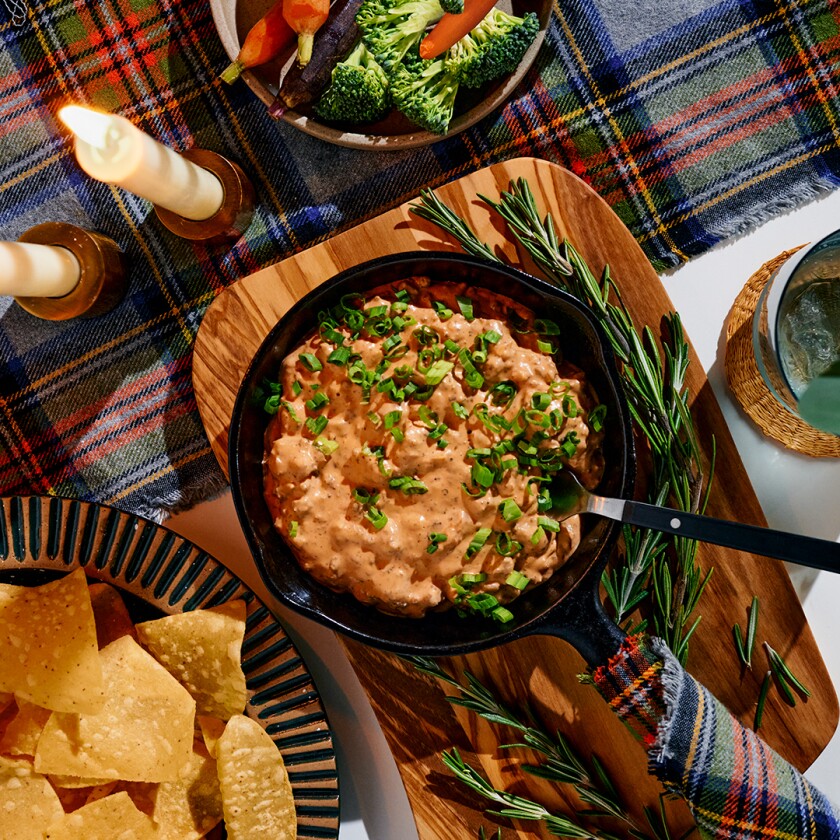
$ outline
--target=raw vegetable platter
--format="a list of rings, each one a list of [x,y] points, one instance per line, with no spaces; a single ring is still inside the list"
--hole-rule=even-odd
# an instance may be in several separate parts
[[[394,109],[377,122],[346,128],[328,124],[317,116],[312,105],[301,105],[285,111],[281,119],[308,134],[338,145],[354,148],[378,150],[398,150],[427,145],[468,128],[504,103],[523,79],[539,51],[551,14],[551,0],[500,0],[496,7],[519,17],[533,11],[539,19],[539,31],[513,73],[472,89],[461,86],[455,104],[454,116],[445,135],[423,130]],[[211,0],[211,8],[220,39],[232,62],[236,58],[247,33],[272,7],[274,0]],[[247,83],[257,97],[269,108],[274,101],[281,80],[295,62],[295,45],[291,44],[274,59],[244,72],[238,84]]]

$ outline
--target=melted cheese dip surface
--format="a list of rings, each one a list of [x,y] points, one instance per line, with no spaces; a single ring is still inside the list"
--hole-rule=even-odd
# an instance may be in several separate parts
[[[579,370],[536,347],[538,339],[558,338],[519,332],[510,325],[534,324],[534,314],[507,298],[461,284],[430,284],[426,278],[413,278],[365,298],[364,309],[385,305],[391,314],[416,321],[397,333],[408,350],[379,375],[386,380],[400,367],[415,369],[411,378],[423,389],[425,378],[417,369],[422,326],[434,331],[433,347],[452,340],[461,348],[475,349],[487,332],[500,336],[496,342],[484,341],[487,361],[474,365],[485,379],[479,389],[470,386],[458,355],[445,350],[441,358],[453,365],[425,402],[372,387],[365,403],[363,388],[348,379],[349,366],[327,361],[337,344],[316,333],[283,360],[279,376],[284,399],[266,431],[264,491],[276,528],[290,545],[302,568],[324,584],[389,613],[415,617],[462,600],[461,576],[467,575],[469,593],[489,592],[503,605],[521,593],[507,582],[513,572],[520,572],[519,586],[538,584],[551,576],[579,546],[581,524],[576,516],[556,524],[556,530],[539,526],[538,494],[537,470],[512,467],[518,451],[500,455],[495,461],[508,464],[488,489],[474,483],[474,467],[488,450],[516,432],[490,426],[480,418],[501,415],[504,423],[521,422],[525,444],[537,432],[538,451],[558,458],[592,489],[603,473],[600,432],[594,432],[588,419],[596,403]],[[351,342],[351,330],[344,325],[335,328],[368,371],[380,364],[388,334],[380,338],[364,331]],[[491,388],[506,382],[510,404],[495,405]],[[475,313],[471,321],[460,311],[456,296],[469,297]],[[418,481],[412,494],[390,485],[399,477]],[[398,287],[410,292],[410,303],[392,307]],[[444,320],[435,308],[442,305],[453,313]],[[476,550],[474,542],[489,530],[490,534]],[[546,430],[542,416],[554,419]],[[521,515],[512,510],[507,500],[513,500]],[[360,297],[351,305],[362,308]]]

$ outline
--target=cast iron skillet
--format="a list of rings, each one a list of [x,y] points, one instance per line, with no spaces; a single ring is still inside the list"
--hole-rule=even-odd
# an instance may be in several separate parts
[[[410,252],[377,259],[346,270],[319,286],[294,305],[266,337],[247,370],[234,406],[229,439],[230,480],[236,509],[259,571],[270,592],[285,605],[333,629],[372,646],[402,654],[441,656],[475,651],[534,634],[556,635],[570,642],[592,666],[601,664],[616,652],[624,636],[603,611],[598,594],[599,577],[619,535],[619,524],[585,515],[581,545],[573,557],[546,582],[517,598],[513,605],[514,621],[504,624],[481,618],[461,618],[453,611],[429,614],[421,619],[388,616],[346,594],[335,593],[302,571],[282,537],[274,530],[271,516],[263,498],[263,440],[268,418],[252,396],[264,378],[276,380],[281,361],[317,325],[317,313],[333,305],[346,293],[360,293],[414,275],[430,276],[434,281],[461,281],[508,296],[561,326],[562,353],[585,371],[601,402],[607,404],[605,447],[606,471],[597,491],[602,495],[625,498],[632,496],[635,468],[630,419],[611,350],[599,325],[576,299],[537,279],[516,270],[466,256],[431,252]]]

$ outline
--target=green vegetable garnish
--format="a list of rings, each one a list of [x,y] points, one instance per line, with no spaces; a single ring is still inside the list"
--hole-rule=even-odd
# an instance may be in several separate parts
[[[303,365],[310,371],[315,372],[322,370],[323,366],[319,359],[314,354],[306,352],[308,353],[301,353],[298,358]]]

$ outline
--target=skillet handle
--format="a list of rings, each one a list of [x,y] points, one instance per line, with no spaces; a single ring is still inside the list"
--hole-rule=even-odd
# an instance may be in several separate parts
[[[593,668],[606,664],[618,651],[627,636],[607,615],[600,600],[599,593],[600,570],[597,566],[546,617],[527,628],[527,634],[556,636],[570,643],[583,657],[588,665]]]

